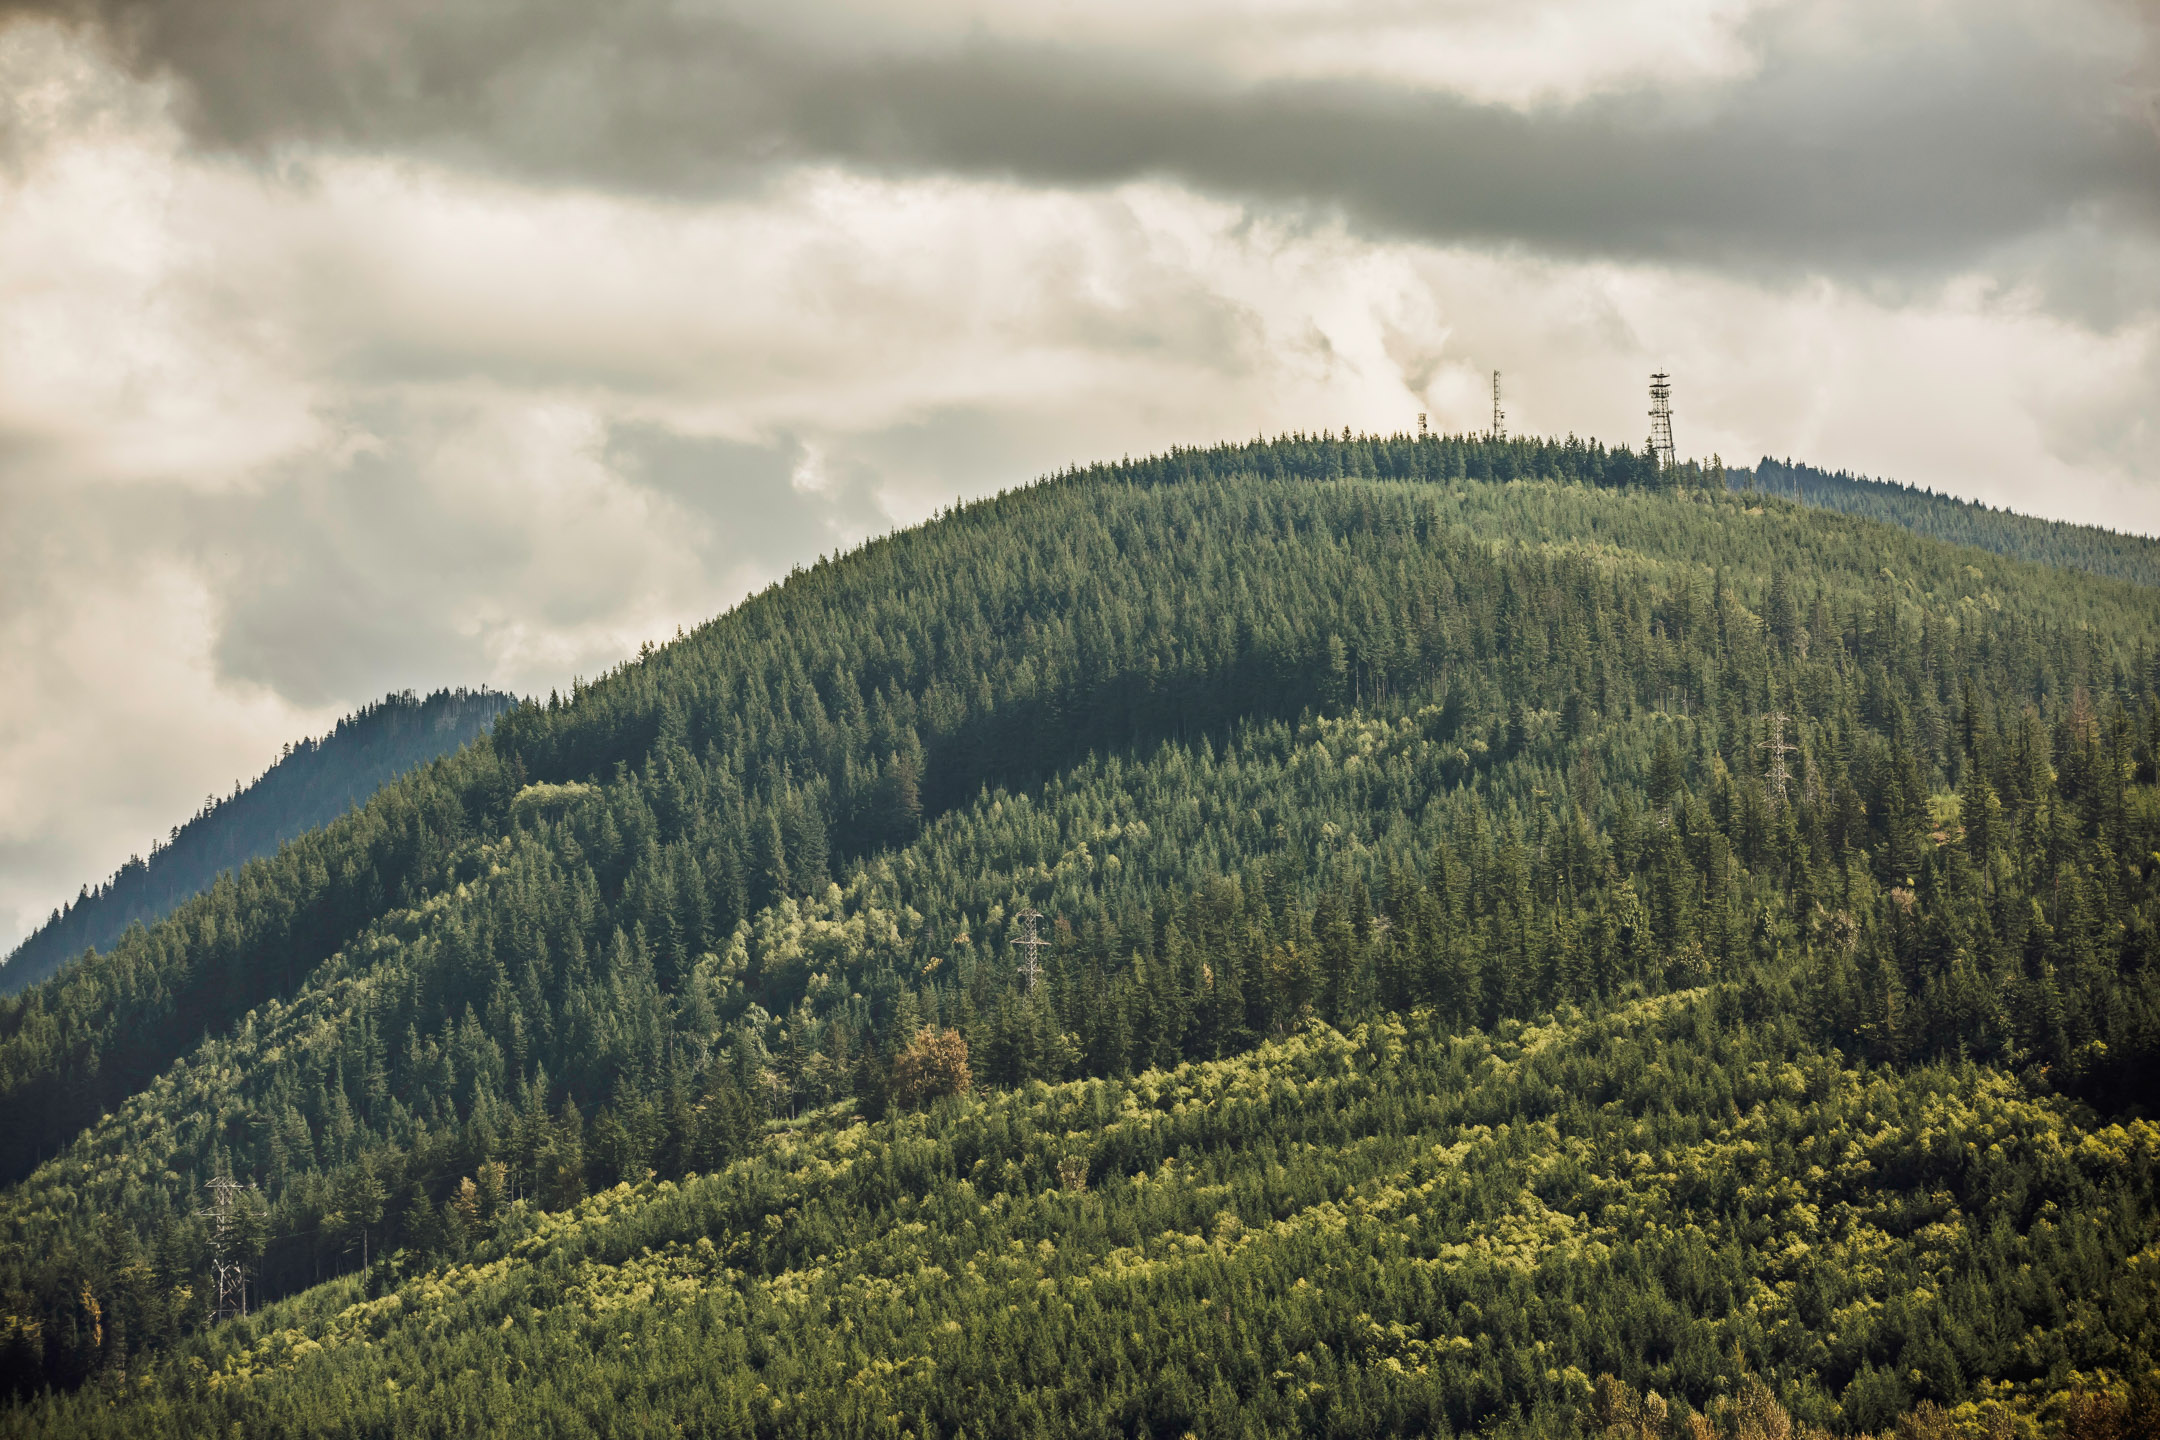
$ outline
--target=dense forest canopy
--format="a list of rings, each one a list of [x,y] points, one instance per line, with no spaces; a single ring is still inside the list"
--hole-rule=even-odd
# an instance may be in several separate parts
[[[408,692],[394,693],[340,720],[329,734],[292,744],[259,779],[223,798],[209,797],[201,810],[152,846],[149,858],[133,857],[103,884],[85,887],[76,901],[57,911],[0,963],[0,994],[13,993],[54,973],[61,965],[91,949],[108,949],[131,925],[152,925],[228,871],[275,852],[280,845],[350,810],[396,776],[461,747],[514,703],[514,697],[484,688],[437,691],[421,699]]]
[[[1067,473],[823,562],[591,684],[505,714],[489,734],[0,1008],[0,1354],[23,1433],[710,1431],[781,1434],[1707,1433],[2134,1423],[2154,1356],[2160,883],[2160,609],[2143,586],[1957,546],[1588,443],[1343,436],[1228,446]],[[256,1315],[212,1324],[212,1253],[246,1268]],[[252,1184],[220,1231],[198,1212],[212,1177]],[[1035,984],[1018,966],[1032,907],[1047,943]]]
[[[1753,472],[1733,471],[1728,480],[1735,488],[1773,494],[1809,505],[1886,521],[1922,534],[2007,555],[2153,586],[2160,585],[2160,542],[2146,536],[2027,516],[1918,487],[1764,457]]]

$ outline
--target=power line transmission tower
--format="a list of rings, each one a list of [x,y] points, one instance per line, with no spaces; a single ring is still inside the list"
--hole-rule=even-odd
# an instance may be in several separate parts
[[[211,1206],[196,1213],[213,1221],[210,1243],[212,1268],[217,1292],[212,1323],[247,1315],[246,1283],[246,1246],[240,1210],[246,1203],[240,1192],[254,1190],[252,1182],[245,1186],[228,1177],[217,1177],[206,1183],[213,1196]]]
[[[1495,441],[1504,440],[1506,436],[1505,423],[1505,413],[1501,407],[1501,371],[1495,370],[1492,374],[1492,417],[1489,438]]]
[[[1672,433],[1670,399],[1671,388],[1668,373],[1660,371],[1653,374],[1650,385],[1651,407],[1649,414],[1652,423],[1651,436],[1652,447],[1663,467],[1674,465],[1676,457]]]
[[[1024,994],[1032,995],[1040,981],[1042,972],[1039,956],[1040,950],[1051,943],[1037,934],[1037,924],[1043,916],[1030,905],[1015,916],[1023,926],[1023,935],[1011,943],[1022,952],[1024,957],[1016,969],[1022,981]]]
[[[1768,716],[1769,732],[1763,745],[1769,756],[1766,778],[1772,797],[1774,809],[1784,807],[1787,802],[1787,787],[1790,777],[1786,759],[1797,747],[1784,739],[1784,727],[1787,717],[1781,712],[1774,711]]]

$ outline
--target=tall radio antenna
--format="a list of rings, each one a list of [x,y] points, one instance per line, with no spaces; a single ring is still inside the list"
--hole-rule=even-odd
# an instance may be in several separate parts
[[[1676,458],[1672,433],[1670,400],[1671,388],[1668,373],[1660,371],[1653,374],[1650,384],[1651,407],[1649,414],[1651,421],[1651,445],[1662,467],[1672,467]]]
[[[1489,438],[1496,441],[1506,439],[1505,414],[1501,407],[1501,371],[1495,370],[1492,374],[1492,418]]]

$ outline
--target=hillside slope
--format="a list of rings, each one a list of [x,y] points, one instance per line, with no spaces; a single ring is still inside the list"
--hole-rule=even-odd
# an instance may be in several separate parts
[[[1735,1368],[1764,1376],[1801,1424],[1888,1429],[1920,1403],[1980,1433],[2045,1414],[2054,1376],[2139,1371],[2160,1345],[2160,1251],[2123,1205],[2149,1213],[2160,1125],[2093,1128],[1999,1072],[1967,1066],[1863,1072],[1806,1041],[1790,990],[1725,985],[1452,1038],[1425,1013],[1339,1033],[1317,1024],[1235,1059],[944,1103],[926,1115],[876,1127],[823,1115],[774,1133],[753,1155],[705,1175],[621,1185],[563,1211],[475,1204],[467,1261],[406,1278],[332,1284],[221,1330],[140,1379],[126,1408],[94,1392],[37,1414],[24,1435],[387,1434],[452,1437],[537,1434],[1296,1435],[1389,1436],[1494,1429],[1593,1434],[1599,1376],[1657,1395],[1674,1434],[1697,1406],[1730,1434],[1746,1419]],[[1974,1398],[1969,1376],[2006,1377]]]
[[[212,884],[220,874],[274,852],[284,842],[324,824],[362,802],[393,777],[464,745],[514,702],[513,697],[484,689],[435,692],[420,700],[408,692],[390,695],[342,719],[328,735],[295,744],[252,784],[212,801],[153,848],[149,860],[132,859],[103,884],[90,888],[23,940],[0,966],[0,994],[12,994],[43,979],[88,949],[108,949],[131,925],[151,925]]]
[[[2086,525],[2041,519],[1910,486],[1764,457],[1753,472],[1733,472],[1731,484],[1806,504],[1894,524],[1923,535],[2030,561],[2160,587],[2160,540]]]
[[[1937,1354],[1939,1286],[1915,1281],[1886,1337],[1825,1355],[1736,1333],[1671,1370],[1609,1359],[1642,1324],[1669,1336],[1782,1295],[1816,1328],[1871,1336],[1877,1292],[1798,1290],[1796,1232],[1769,1249],[1763,1200],[1659,1178],[1658,1226],[1737,1238],[1663,1264],[1655,1303],[1622,1272],[1572,1273],[1526,1251],[1521,1286],[1560,1285],[1576,1359],[1532,1364],[1560,1311],[1426,1397],[1427,1428],[1577,1425],[1599,1369],[1703,1413],[1758,1371],[1812,1424],[1873,1427],[1916,1400],[1978,1405],[2009,1383],[2029,1400],[2133,1374],[2149,1310],[2127,1266],[2157,1239],[2145,1112],[2160,1068],[2160,774],[2152,594],[1758,496],[1587,444],[1298,438],[1082,471],[963,509],[810,570],[572,695],[507,713],[488,735],[0,1010],[0,1364],[17,1394],[139,1381],[142,1425],[254,1403],[208,1378],[261,1328],[204,1327],[209,1235],[194,1213],[213,1175],[256,1181],[261,1212],[240,1236],[257,1292],[327,1325],[359,1282],[380,1295],[547,1229],[616,1185],[760,1171],[793,1132],[879,1154],[880,1185],[744,1275],[844,1278],[897,1232],[964,1247],[886,1263],[808,1313],[860,1343],[872,1378],[920,1368],[884,1307],[919,1262],[955,1276],[973,1238],[898,1228],[923,1104],[970,1087],[1004,1092],[936,1122],[1003,1116],[1009,1153],[1065,1153],[1077,1120],[1020,1119],[1035,1087],[1276,1055],[1407,1014],[1428,1058],[1556,1025],[1594,1052],[1622,1015],[1724,1028],[1731,1002],[1762,1049],[1704,1050],[1641,1118],[1642,1174],[1681,1175],[1656,1143],[1768,1143],[1784,1197],[1841,1236],[1859,1221],[1962,1257],[1968,1217],[1985,1214],[1988,1331]],[[389,1384],[438,1386],[448,1415],[398,1410],[397,1427],[510,1422],[459,1378],[578,1372],[558,1336],[493,1369],[515,1307],[445,1315],[411,1371],[305,1370],[336,1393],[304,1402],[326,1433],[374,1431]],[[718,1389],[666,1378],[666,1345],[638,1331],[655,1389],[611,1374],[622,1415],[718,1427],[725,1394],[779,1395],[795,1350],[731,1326],[710,1340]],[[1501,1157],[1571,1224],[1618,1225],[1643,1198],[1588,1202],[1592,1150],[1541,1151],[1513,1129]],[[1265,1184],[1319,1203],[1335,1161],[1321,1114],[1245,1133]],[[1841,1172],[1880,1144],[1970,1166],[1944,1106],[2026,1117],[1987,1141],[2032,1170]],[[1424,1295],[1433,1255],[1373,1260],[1324,1230],[1296,1258],[1311,1287],[1334,1265]],[[1789,1064],[1808,1103],[1881,1094],[1812,1130],[1734,1131]],[[794,1223],[780,1203],[647,1241],[731,1255]],[[1443,1067],[1374,1090],[1402,1126],[1470,1082]],[[490,1273],[548,1312],[567,1291],[542,1246]],[[1444,1332],[1434,1310],[1364,1308],[1397,1341],[1466,1337],[1457,1296]],[[1192,1123],[1234,1125],[1265,1076],[1234,1070]],[[1242,1404],[1270,1385],[1339,1383],[1277,1362],[1226,1383]],[[1046,913],[1042,984],[1015,974],[1025,907]],[[1505,1208],[1462,1211],[1445,1245],[1507,1233]],[[1141,1367],[1162,1349],[1101,1330],[1102,1363]],[[31,1429],[90,1412],[28,1400],[5,1423]],[[1054,1412],[1049,1380],[975,1379]],[[807,1410],[756,1428],[823,1433],[855,1424]],[[1212,1334],[1198,1289],[1162,1322]],[[1602,1092],[1588,1071],[1523,1115]],[[732,1305],[709,1267],[683,1303]],[[1313,1423],[1282,1396],[1262,1428]],[[950,1399],[938,1432],[983,1416]]]

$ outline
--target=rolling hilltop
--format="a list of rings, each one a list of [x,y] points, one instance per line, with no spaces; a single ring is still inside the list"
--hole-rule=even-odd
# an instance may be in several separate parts
[[[505,713],[489,732],[0,1009],[0,1345],[10,1433],[1049,1435],[2006,1433],[2128,1436],[2151,1424],[2160,1310],[2160,985],[2151,953],[2160,912],[2160,604],[2140,584],[1965,547],[1582,442],[1296,437],[1069,472],[825,561],[594,683]],[[249,1271],[249,1315],[211,1323],[212,1254]],[[203,1185],[254,1183],[213,1235]],[[1033,909],[1046,944],[1035,984],[1018,968]]]

